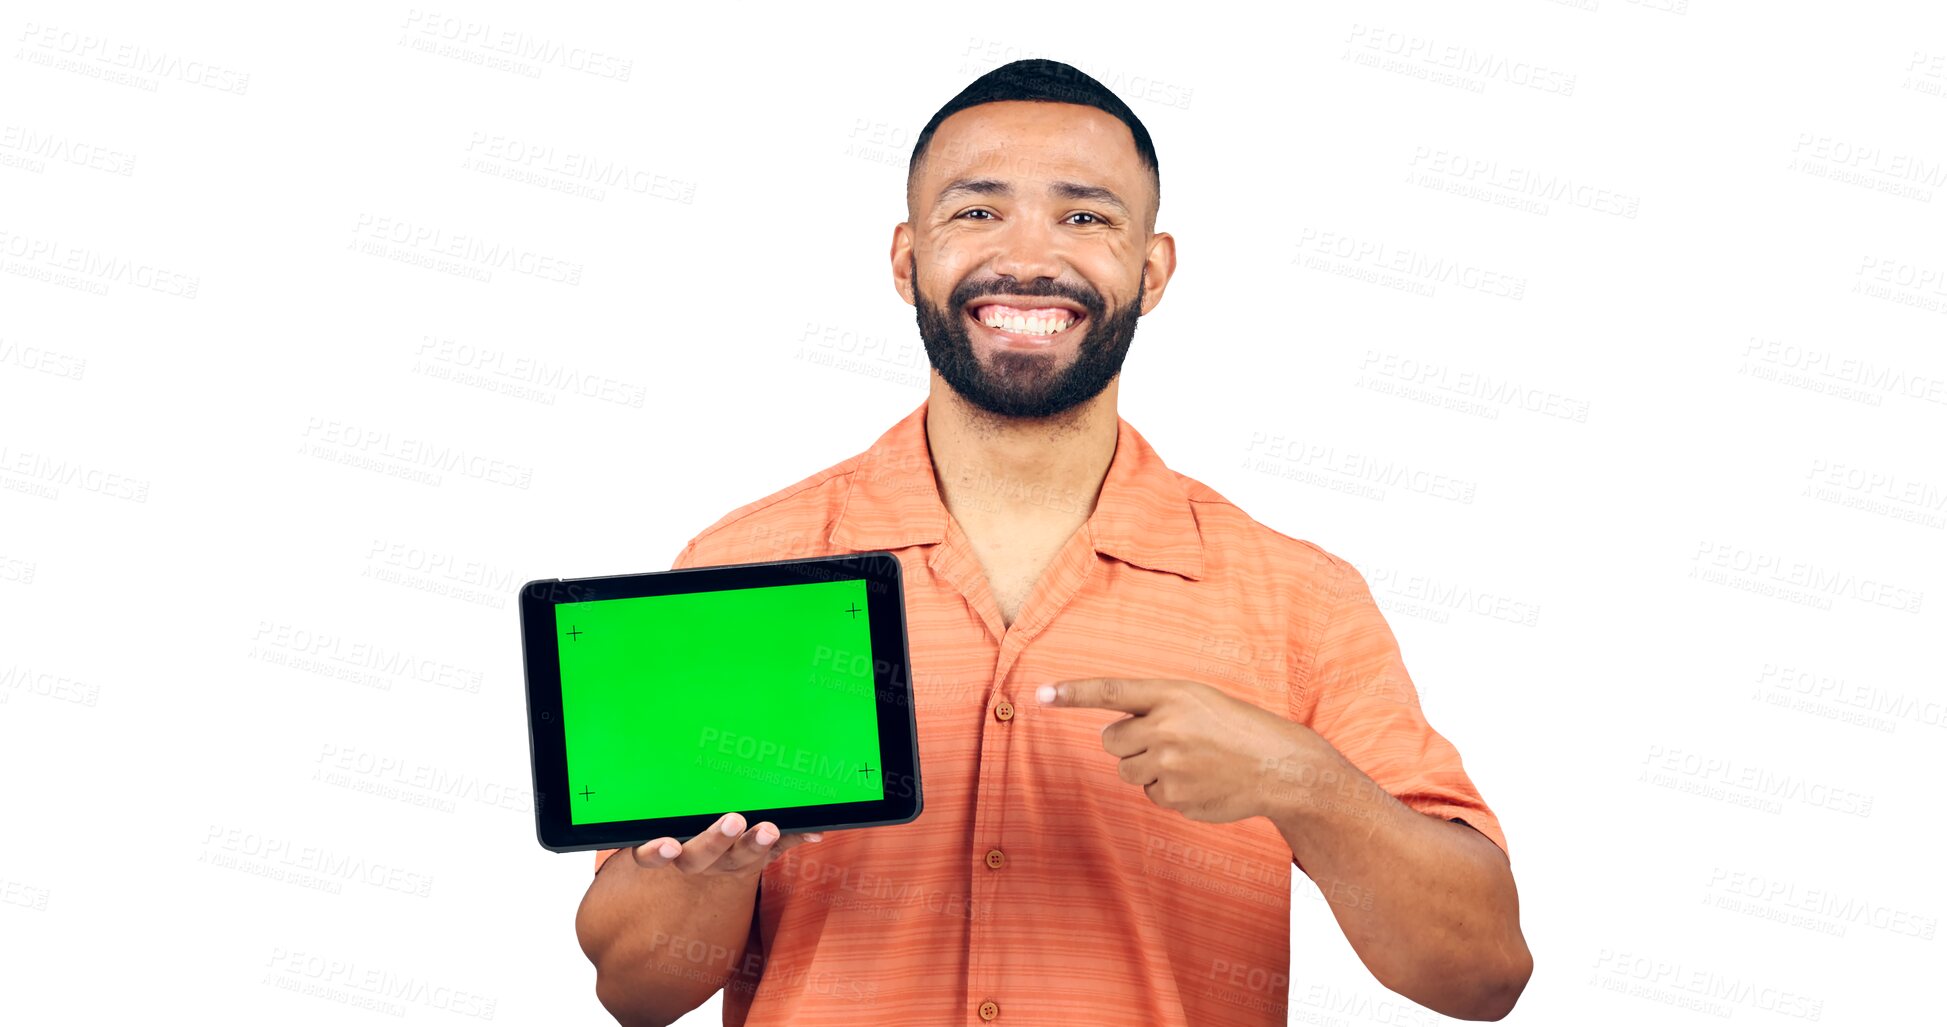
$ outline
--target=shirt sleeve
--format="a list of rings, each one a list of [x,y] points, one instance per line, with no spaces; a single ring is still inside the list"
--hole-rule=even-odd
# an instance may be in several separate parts
[[[1355,766],[1408,807],[1425,814],[1463,821],[1507,852],[1507,841],[1498,820],[1465,772],[1457,749],[1427,722],[1394,635],[1375,602],[1366,579],[1350,563],[1333,556],[1337,579],[1324,591],[1327,611],[1308,677],[1290,692],[1293,718],[1311,727]]]
[[[696,551],[697,539],[693,538],[678,555],[672,565],[671,569],[682,569],[694,565],[697,560]],[[596,850],[592,872],[598,873],[610,855],[621,850],[617,848]]]

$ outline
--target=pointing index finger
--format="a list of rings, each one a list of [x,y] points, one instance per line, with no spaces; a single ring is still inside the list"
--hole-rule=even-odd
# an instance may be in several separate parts
[[[1147,714],[1162,697],[1162,691],[1154,681],[1140,679],[1097,678],[1063,681],[1041,686],[1037,691],[1037,698],[1043,705],[1106,708],[1137,714]]]

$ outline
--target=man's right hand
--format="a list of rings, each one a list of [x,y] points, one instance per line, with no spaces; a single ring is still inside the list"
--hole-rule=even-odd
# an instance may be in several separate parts
[[[774,824],[767,820],[747,829],[744,816],[732,811],[724,815],[709,828],[682,844],[669,837],[654,839],[629,849],[638,865],[647,868],[673,867],[686,874],[707,875],[755,876],[773,861],[796,846],[823,839],[823,832],[802,833],[783,836]]]

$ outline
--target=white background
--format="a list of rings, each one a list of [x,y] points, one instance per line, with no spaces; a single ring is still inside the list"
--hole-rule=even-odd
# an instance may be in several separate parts
[[[218,1023],[607,1023],[571,926],[591,862],[534,843],[513,592],[527,578],[657,570],[720,515],[862,450],[923,397],[928,365],[886,260],[913,138],[934,110],[980,73],[1026,55],[1072,62],[1122,94],[1154,135],[1180,268],[1126,362],[1120,410],[1169,461],[1271,526],[1353,560],[1387,609],[1433,724],[1453,741],[1508,832],[1536,973],[1510,1024],[1887,1023],[1935,1016],[1945,892],[1935,872],[1947,696],[1939,658],[1947,598],[1947,21],[1937,6],[1512,0],[1491,5],[1327,4],[1288,14],[1210,6],[805,10],[348,4],[315,10],[41,1],[7,5],[0,73],[0,750],[7,802],[0,856],[0,1018],[38,1024],[173,1014]],[[1293,904],[1292,1021],[1358,1025],[1439,1021],[1372,982],[1303,876]],[[368,975],[434,986],[380,1014],[351,1006]],[[511,59],[492,42],[510,36],[566,56]],[[468,244],[512,255],[505,265],[435,253]],[[682,1022],[717,1022],[716,1000]]]

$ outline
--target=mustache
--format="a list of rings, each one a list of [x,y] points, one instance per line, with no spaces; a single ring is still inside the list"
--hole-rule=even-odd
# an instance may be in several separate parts
[[[956,288],[948,299],[948,309],[962,309],[974,301],[988,296],[1001,295],[1028,297],[1051,297],[1069,300],[1081,306],[1091,314],[1100,315],[1105,307],[1098,293],[1091,289],[1076,289],[1048,279],[1035,279],[1029,282],[1018,282],[1011,279],[999,278],[965,282]]]

